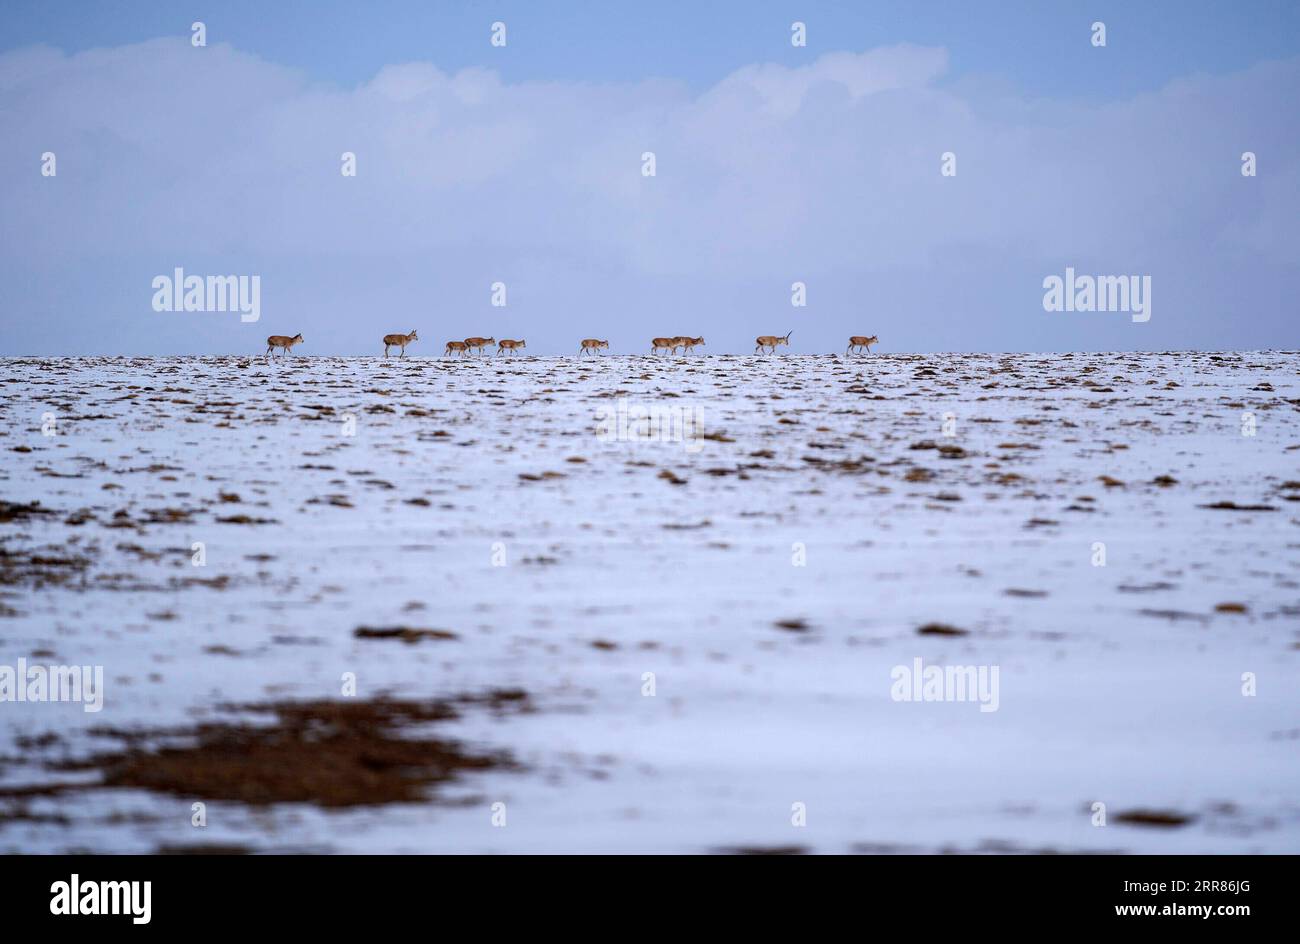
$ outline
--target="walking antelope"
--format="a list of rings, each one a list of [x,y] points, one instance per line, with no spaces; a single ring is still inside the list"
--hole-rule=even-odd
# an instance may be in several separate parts
[[[464,339],[464,343],[468,349],[481,352],[483,348],[495,343],[495,338],[490,337],[486,338],[478,337],[473,337]]]
[[[788,345],[791,332],[784,336],[759,336],[756,340],[756,352],[769,347],[774,354],[777,345]]]
[[[526,340],[517,340],[503,339],[498,342],[497,357],[504,351],[509,351],[514,352],[522,348],[526,348]]]
[[[267,340],[268,346],[266,355],[270,356],[275,348],[280,348],[284,350],[286,354],[290,354],[293,346],[304,341],[303,337],[300,333],[292,337],[282,336],[270,336]]]
[[[687,354],[692,353],[695,346],[705,344],[703,336],[695,338],[687,336],[683,336],[675,339],[678,344],[683,348],[683,353]]]
[[[608,349],[610,343],[606,340],[590,339],[585,339],[581,341],[580,354],[587,353],[594,354],[597,349]]]
[[[869,345],[878,343],[878,337],[873,335],[869,337],[865,336],[851,336],[849,340],[849,346],[846,350],[846,354],[856,348],[866,347],[867,353],[871,353]]]
[[[418,339],[417,331],[413,329],[409,334],[391,334],[384,336],[383,340],[384,346],[384,357],[387,358],[390,346],[398,346],[401,350],[400,357],[404,357],[404,350],[406,345]]]
[[[453,352],[457,352],[463,357],[467,349],[466,342],[462,341],[454,340],[447,342],[444,356],[448,356]]]
[[[660,350],[667,350],[674,353],[676,349],[680,344],[680,338],[668,338],[660,337],[652,339],[652,354],[656,353]]]

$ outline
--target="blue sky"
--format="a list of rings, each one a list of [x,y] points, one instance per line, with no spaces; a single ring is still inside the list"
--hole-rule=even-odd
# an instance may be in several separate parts
[[[683,80],[700,90],[752,62],[803,63],[810,54],[907,42],[948,48],[953,78],[969,74],[997,75],[1036,95],[1102,100],[1154,90],[1170,79],[1194,71],[1221,73],[1239,70],[1263,59],[1286,58],[1300,54],[1300,4],[1289,0],[1216,1],[1164,0],[1079,2],[1075,0],[884,0],[612,3],[577,0],[338,2],[327,0],[229,0],[189,3],[131,0],[108,2],[51,2],[47,0],[7,0],[0,8],[0,51],[43,42],[68,51],[128,44],[161,36],[184,34],[193,20],[204,20],[215,37],[271,61],[303,70],[313,78],[351,87],[367,80],[386,63],[428,60],[451,72],[470,65],[496,68],[507,81],[542,79],[632,82],[655,76]],[[1107,23],[1109,37],[1104,61],[1078,40],[1097,19]],[[512,43],[502,50],[482,42],[494,20],[506,21]],[[809,47],[799,51],[784,41],[791,21],[809,23]]]
[[[375,334],[418,327],[424,337],[525,336],[533,353],[567,352],[580,336],[610,336],[614,350],[639,351],[655,333],[705,334],[713,352],[750,350],[753,334],[794,332],[792,351],[842,350],[846,333],[881,333],[884,351],[1294,347],[1300,172],[1295,101],[1300,98],[1300,4],[1292,3],[569,3],[16,3],[0,5],[1,275],[9,288],[0,353],[184,353],[254,351],[266,333],[305,333],[313,353],[370,353]],[[260,273],[264,315],[251,326],[213,313],[161,314],[150,309],[150,279],[179,265],[197,274]],[[1137,326],[1122,315],[1043,312],[1041,281],[1071,265],[1082,272],[1153,277],[1153,320]],[[500,279],[510,290],[507,309],[489,306],[489,284]],[[808,282],[808,308],[788,305],[792,281]],[[189,23],[206,22],[209,48],[190,47]],[[1259,153],[1259,177],[1240,176],[1240,153]],[[341,151],[358,153],[358,177],[339,176]],[[808,48],[789,45],[793,20],[808,23]],[[957,153],[958,176],[940,178],[939,154]],[[37,158],[52,149],[59,175],[42,179]],[[493,20],[507,23],[507,48],[487,42]],[[1092,21],[1106,22],[1106,49],[1088,43]],[[658,155],[654,179],[639,174],[644,150]]]

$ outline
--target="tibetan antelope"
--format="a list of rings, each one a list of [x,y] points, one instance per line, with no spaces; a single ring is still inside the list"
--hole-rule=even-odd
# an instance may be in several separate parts
[[[587,353],[594,354],[597,349],[608,349],[610,343],[606,340],[590,339],[585,339],[581,341],[580,354]]]
[[[667,350],[674,353],[676,349],[680,344],[680,339],[675,337],[669,338],[660,337],[652,339],[652,354],[656,353],[660,350]]]
[[[303,337],[300,333],[292,337],[282,336],[269,336],[267,340],[268,347],[265,355],[270,356],[275,348],[279,348],[284,350],[286,355],[291,353],[292,347],[296,344],[305,342]]]
[[[782,345],[788,345],[791,332],[784,336],[759,336],[756,340],[756,352],[768,348],[774,353],[777,346]]]
[[[463,357],[467,349],[466,342],[462,341],[454,340],[447,342],[444,356],[449,356],[451,353],[456,352]]]
[[[514,352],[522,348],[526,348],[526,340],[517,340],[503,339],[498,342],[497,357],[504,351]]]
[[[878,342],[878,337],[873,335],[869,337],[863,336],[851,336],[849,340],[849,345],[846,354],[855,349],[864,347],[870,355],[870,345]]]
[[[384,336],[383,340],[384,346],[384,358],[388,357],[390,346],[398,346],[401,350],[400,357],[404,357],[404,350],[406,345],[418,339],[417,331],[413,329],[409,334],[391,334]]]
[[[486,338],[478,337],[471,337],[464,340],[467,349],[480,352],[486,347],[492,344],[496,343],[496,339],[491,337]]]
[[[705,344],[704,337],[693,338],[688,336],[683,336],[675,339],[678,344],[682,347],[684,355],[692,353],[695,346]]]

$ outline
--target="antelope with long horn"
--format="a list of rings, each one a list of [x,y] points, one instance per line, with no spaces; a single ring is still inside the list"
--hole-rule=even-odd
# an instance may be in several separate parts
[[[768,349],[773,353],[778,345],[788,345],[791,332],[784,336],[759,336],[756,340],[756,353]]]
[[[413,329],[409,334],[393,334],[385,335],[383,339],[384,347],[384,357],[387,358],[390,346],[398,346],[401,352],[399,357],[404,357],[404,350],[406,345],[418,339],[417,331]]]
[[[301,333],[300,333],[292,337],[284,336],[270,336],[267,340],[268,347],[266,352],[266,356],[270,356],[275,348],[283,349],[286,355],[291,354],[292,348],[296,344],[305,342]]]

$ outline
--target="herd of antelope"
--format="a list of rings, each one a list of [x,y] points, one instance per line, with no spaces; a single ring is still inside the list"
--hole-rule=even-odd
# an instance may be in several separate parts
[[[526,348],[526,340],[503,339],[499,341],[492,337],[472,337],[462,340],[447,341],[443,357],[448,357],[454,354],[463,357],[468,353],[479,353],[495,344],[497,357],[503,352],[513,353]],[[706,345],[703,337],[678,336],[653,338],[650,353],[665,352],[691,354],[697,346]],[[408,334],[388,334],[383,337],[384,357],[388,358],[390,348],[399,348],[399,359],[404,357],[406,346],[419,339],[415,329]],[[268,337],[266,356],[270,357],[276,349],[282,349],[286,355],[291,354],[293,346],[305,341],[300,333],[292,337],[276,335]],[[765,335],[756,338],[755,353],[775,353],[777,346],[788,345],[792,331],[783,336]],[[878,343],[877,335],[867,336],[851,336],[845,354],[864,350],[870,355],[872,344]],[[595,355],[599,350],[609,350],[609,340],[583,339],[580,345],[579,354]]]

